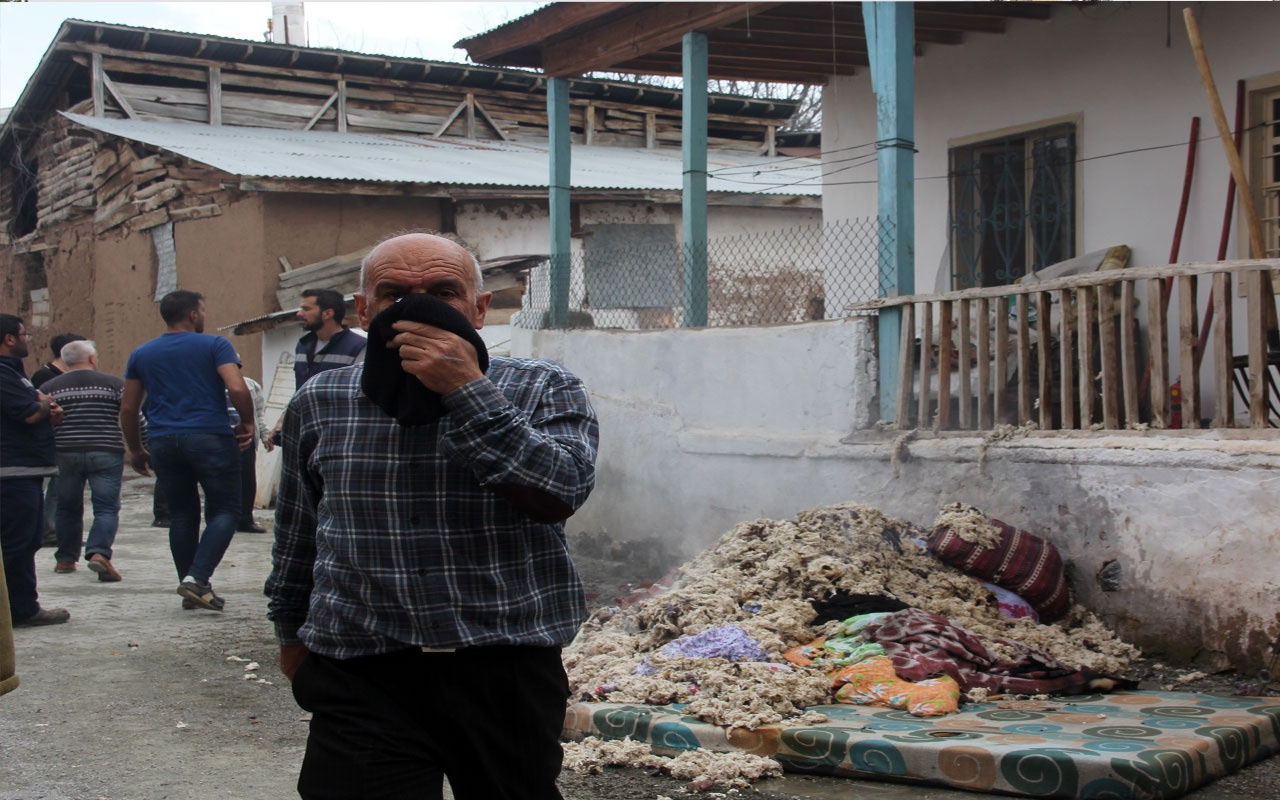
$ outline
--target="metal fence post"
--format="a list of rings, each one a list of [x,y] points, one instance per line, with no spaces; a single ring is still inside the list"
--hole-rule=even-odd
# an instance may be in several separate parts
[[[571,259],[570,255],[571,209],[569,82],[563,78],[548,78],[547,83],[547,100],[549,131],[550,178],[549,183],[549,206],[551,233],[549,276],[550,291],[549,328],[568,328]]]
[[[682,216],[683,227],[684,327],[705,327],[708,317],[707,266],[707,188],[708,107],[707,90],[708,68],[708,43],[705,33],[689,32],[683,35],[683,122],[682,129],[683,175]]]

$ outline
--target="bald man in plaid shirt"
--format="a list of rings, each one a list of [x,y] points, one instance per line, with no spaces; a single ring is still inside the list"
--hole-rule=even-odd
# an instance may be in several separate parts
[[[583,588],[567,552],[563,523],[586,499],[592,488],[599,426],[582,382],[562,367],[546,361],[495,357],[484,372],[473,340],[433,325],[402,319],[382,347],[399,353],[398,370],[439,396],[445,414],[425,424],[402,424],[362,391],[362,377],[374,360],[316,375],[298,391],[287,410],[272,573],[265,588],[281,648],[281,665],[301,706],[314,713],[298,786],[303,798],[440,798],[446,775],[457,800],[556,799],[568,685],[559,655],[587,615]],[[363,293],[355,298],[362,328],[401,298],[429,294],[461,313],[470,327],[481,328],[489,302],[475,258],[461,246],[440,236],[416,233],[392,237],[373,248],[362,266]],[[503,746],[516,734],[519,747]]]

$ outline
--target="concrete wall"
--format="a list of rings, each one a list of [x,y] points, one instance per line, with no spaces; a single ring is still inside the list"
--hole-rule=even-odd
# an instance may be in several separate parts
[[[1128,639],[1158,652],[1189,656],[1203,650],[1247,667],[1260,666],[1280,631],[1280,538],[1275,536],[1280,452],[1278,432],[1054,433],[989,440],[970,435],[922,436],[903,445],[900,434],[867,429],[874,386],[873,334],[862,319],[750,329],[708,329],[636,333],[615,331],[515,332],[512,352],[559,360],[585,380],[602,423],[597,488],[587,503],[568,523],[570,534],[604,532],[617,541],[647,541],[682,560],[705,548],[740,520],[789,517],[814,506],[847,501],[866,503],[923,526],[930,526],[942,506],[953,501],[971,502],[996,517],[1046,537],[1062,550],[1078,600],[1099,613]],[[1115,585],[1105,592],[1098,575],[1108,563]]]

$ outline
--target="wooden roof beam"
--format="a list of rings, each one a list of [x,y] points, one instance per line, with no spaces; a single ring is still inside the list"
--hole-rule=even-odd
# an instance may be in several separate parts
[[[539,9],[535,14],[500,26],[488,32],[460,40],[454,44],[455,48],[465,49],[472,60],[478,63],[484,63],[504,54],[526,47],[538,46],[559,32],[596,20],[632,4],[623,2],[594,2],[590,3],[563,3]]]
[[[685,32],[699,30],[710,30],[743,19],[762,10],[774,7],[777,3],[654,3],[636,5],[636,12],[603,23],[592,31],[590,37],[573,36],[549,41],[543,46],[543,72],[550,76],[563,77],[597,71],[610,71],[623,61],[648,54],[679,43]]]
[[[850,75],[855,73],[855,65],[844,65],[833,71],[826,64],[821,68],[789,68],[785,65],[781,67],[774,65],[767,67],[756,66],[749,58],[743,62],[729,67],[713,62],[708,65],[709,78],[719,80],[755,80],[772,83],[788,83],[824,85],[831,74]],[[611,71],[640,75],[662,75],[681,76],[682,70],[680,63],[669,60],[638,59],[616,65]]]
[[[865,49],[866,31],[861,21],[828,23],[823,27],[816,27],[811,21],[780,18],[770,18],[766,21],[753,18],[752,24],[738,23],[707,33],[711,42],[717,39],[739,41],[746,45],[779,39],[805,46],[830,48],[852,40],[857,41]],[[954,45],[963,43],[964,33],[959,31],[928,28],[924,29],[916,28],[915,40],[920,43],[930,43]]]
[[[958,13],[973,16],[997,16],[1007,18],[1017,18],[1043,21],[1051,18],[1053,13],[1052,3],[1034,2],[1002,2],[998,3],[982,2],[955,3],[951,2],[916,2],[915,7],[916,13],[939,11],[950,13]]]
[[[991,33],[1000,34],[1005,32],[1008,20],[1002,17],[987,15],[975,15],[942,11],[924,11],[916,10],[914,29]]]

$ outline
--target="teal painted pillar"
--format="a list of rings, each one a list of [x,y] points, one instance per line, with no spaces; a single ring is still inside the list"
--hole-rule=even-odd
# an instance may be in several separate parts
[[[906,2],[863,2],[862,9],[870,57],[872,84],[876,99],[878,131],[878,214],[880,225],[879,275],[881,296],[900,296],[914,294],[914,89],[913,4]],[[896,417],[897,370],[900,354],[902,312],[900,308],[881,309],[878,325],[880,417],[886,420]]]
[[[568,328],[571,261],[570,254],[571,210],[569,91],[568,79],[561,78],[547,78],[547,108],[548,112],[550,169],[549,192],[549,205],[551,236],[549,279],[550,306],[548,323],[551,328]]]
[[[707,325],[707,158],[708,132],[707,113],[708,47],[706,34],[688,31],[683,37],[683,110],[682,133],[683,173],[682,217],[684,301],[683,326],[699,327]]]

